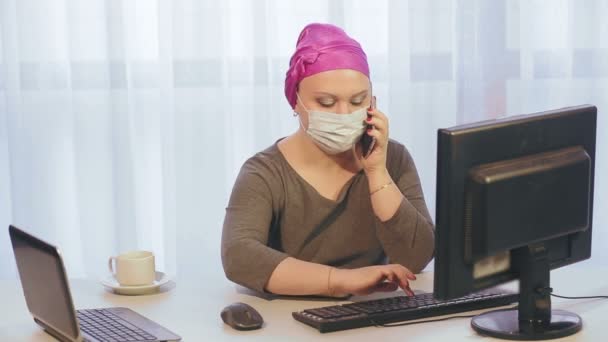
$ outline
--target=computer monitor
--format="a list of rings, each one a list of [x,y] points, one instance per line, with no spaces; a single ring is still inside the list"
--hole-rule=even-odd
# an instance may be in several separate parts
[[[580,317],[573,313],[551,309],[549,276],[550,270],[587,259],[591,254],[592,219],[597,109],[593,106],[585,105],[438,130],[437,171],[436,247],[434,282],[434,295],[440,299],[450,299],[519,278],[519,304],[517,309],[492,311],[473,318],[471,325],[477,332],[499,338],[516,339],[547,339],[565,336],[578,332],[582,326]]]

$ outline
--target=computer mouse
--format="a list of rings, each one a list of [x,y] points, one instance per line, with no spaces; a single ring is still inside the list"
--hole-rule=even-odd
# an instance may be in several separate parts
[[[226,324],[237,330],[252,330],[261,328],[264,322],[262,317],[254,308],[247,304],[240,302],[236,302],[224,308],[221,313],[221,317],[225,324]]]

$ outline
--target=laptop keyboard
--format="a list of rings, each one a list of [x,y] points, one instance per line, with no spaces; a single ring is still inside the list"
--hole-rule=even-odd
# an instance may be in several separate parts
[[[92,309],[90,310],[77,310],[77,315],[81,330],[87,334],[101,341],[113,342],[134,341],[157,341],[156,337],[133,325],[108,310],[102,309]]]

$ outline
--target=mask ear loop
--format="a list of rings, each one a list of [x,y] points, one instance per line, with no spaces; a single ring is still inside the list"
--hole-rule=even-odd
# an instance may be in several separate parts
[[[300,97],[298,92],[296,92],[297,99],[305,110],[308,112],[308,110],[303,103],[302,99]],[[303,126],[302,119],[301,121],[301,116],[294,110],[292,115],[294,116],[292,117],[298,117],[300,125]]]
[[[292,115],[294,116],[292,117],[298,117],[298,120],[301,127],[304,128],[304,127],[300,114],[295,111],[295,107]],[[298,101],[299,101],[306,111],[307,110],[302,101],[300,97],[299,96],[298,92],[296,92],[297,100]]]

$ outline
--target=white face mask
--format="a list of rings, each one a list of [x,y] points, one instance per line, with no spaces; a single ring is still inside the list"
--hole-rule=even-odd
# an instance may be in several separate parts
[[[308,127],[306,132],[320,148],[328,154],[337,154],[351,149],[364,133],[366,126],[364,122],[367,116],[367,108],[364,107],[349,114],[340,114],[328,112],[316,111],[310,111],[305,107],[300,98],[300,102],[308,114]]]

